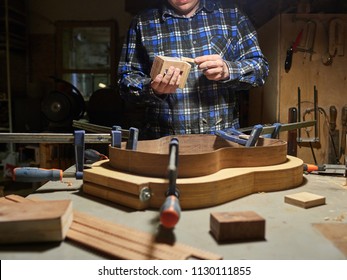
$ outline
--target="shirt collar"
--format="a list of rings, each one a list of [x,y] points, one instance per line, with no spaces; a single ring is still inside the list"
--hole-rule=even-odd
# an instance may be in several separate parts
[[[208,12],[212,12],[214,9],[216,5],[215,1],[211,0],[200,0],[199,8],[198,9],[196,13],[197,13],[204,9]],[[163,5],[162,14],[162,18],[164,21],[169,17],[179,17],[181,16],[176,14],[176,13],[169,4],[168,4],[166,0],[165,3]]]

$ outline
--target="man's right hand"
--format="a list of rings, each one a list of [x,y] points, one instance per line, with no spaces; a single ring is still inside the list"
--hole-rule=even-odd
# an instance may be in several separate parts
[[[180,72],[181,72],[179,68],[176,68],[172,66],[167,70],[167,73],[163,75],[159,73],[151,83],[151,86],[155,93],[160,95],[161,94],[170,94],[175,93],[179,85],[181,77]]]

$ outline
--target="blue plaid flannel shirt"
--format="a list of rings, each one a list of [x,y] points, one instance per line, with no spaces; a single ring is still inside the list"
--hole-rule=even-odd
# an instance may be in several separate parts
[[[239,117],[237,99],[237,91],[250,89],[264,84],[269,70],[267,60],[263,55],[258,43],[256,32],[250,21],[236,6],[223,9],[219,1],[201,0],[199,9],[193,16],[188,18],[177,15],[169,6],[146,10],[134,18],[129,29],[127,38],[123,46],[118,72],[120,94],[124,100],[139,103],[146,102],[146,126],[140,130],[143,138],[152,139],[168,135],[213,133],[217,130],[233,127],[238,128],[239,124]],[[151,79],[149,75],[154,58],[158,55],[174,57],[194,57],[219,53],[229,66],[230,76],[229,80],[216,82],[208,80],[197,67],[192,67],[186,85],[184,89],[177,89],[176,93],[165,95],[164,98],[157,96],[150,87]]]

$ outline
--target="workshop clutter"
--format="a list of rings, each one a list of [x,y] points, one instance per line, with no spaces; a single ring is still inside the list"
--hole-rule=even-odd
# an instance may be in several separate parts
[[[266,123],[278,122],[282,123],[303,120],[317,120],[317,125],[313,128],[303,129],[289,134],[288,138],[286,134],[281,134],[281,139],[290,138],[289,153],[300,158],[306,163],[319,164],[337,164],[336,157],[343,164],[343,158],[340,154],[339,147],[344,141],[340,138],[345,137],[343,130],[343,107],[347,104],[345,94],[347,75],[346,69],[347,57],[345,53],[347,22],[346,14],[329,14],[304,13],[300,14],[280,14],[262,26],[257,30],[264,54],[267,58],[272,69],[278,69],[278,71],[271,71],[265,85],[260,89],[251,89],[250,101],[251,106],[249,120],[254,123],[259,119]],[[336,126],[333,131],[334,125],[330,126],[329,121],[335,119],[336,114]],[[297,100],[297,92],[299,88],[301,92],[301,100]],[[336,154],[333,146],[335,144]],[[298,111],[301,105],[301,112]],[[290,109],[290,116],[287,115]]]

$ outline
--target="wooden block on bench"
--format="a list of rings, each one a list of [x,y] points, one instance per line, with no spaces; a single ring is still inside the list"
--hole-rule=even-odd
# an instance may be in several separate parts
[[[73,220],[73,216],[72,201],[68,200],[46,201],[40,201],[33,203],[20,203],[8,202],[4,199],[0,201],[0,244],[18,243],[62,241],[65,237],[70,226]]]
[[[156,56],[154,60],[150,74],[151,78],[153,79],[159,74],[165,75],[170,66],[173,66],[180,69],[181,71],[181,77],[180,81],[179,88],[184,88],[191,68],[191,64],[185,61],[184,61],[180,58],[176,57]]]
[[[325,204],[325,197],[307,192],[300,192],[302,193],[298,193],[285,196],[285,202],[290,204],[304,208],[308,208]]]
[[[245,211],[243,212],[219,212],[211,213],[210,218],[210,228],[212,233],[216,240],[220,242],[233,241],[256,240],[265,240],[265,219],[264,219],[256,213],[252,211]]]

